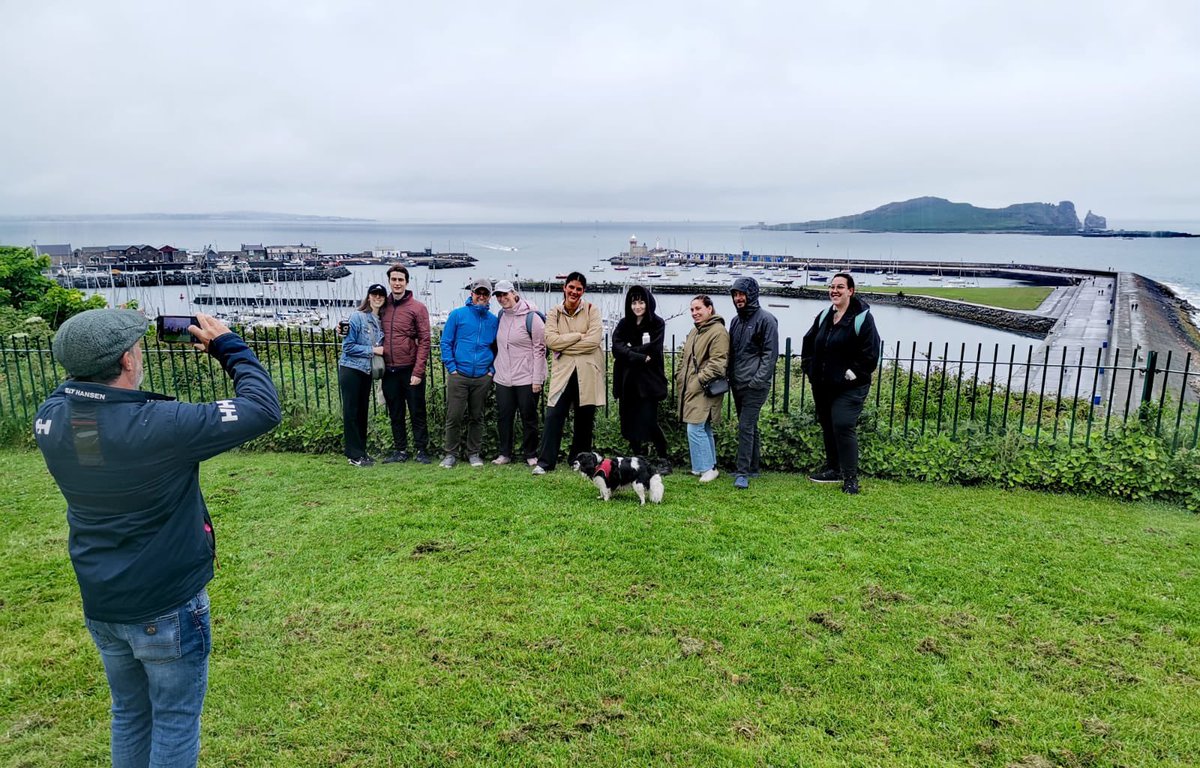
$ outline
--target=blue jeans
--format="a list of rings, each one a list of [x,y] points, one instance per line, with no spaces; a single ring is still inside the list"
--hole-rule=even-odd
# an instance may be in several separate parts
[[[710,419],[702,424],[687,423],[687,435],[692,469],[693,473],[702,473],[714,468],[716,461],[716,446]]]
[[[155,619],[135,624],[110,623],[84,619],[102,658],[112,698],[111,748],[113,768],[161,768],[197,765],[200,744],[200,717],[207,685],[208,659],[211,648],[209,599],[203,588],[193,599],[179,608]]]

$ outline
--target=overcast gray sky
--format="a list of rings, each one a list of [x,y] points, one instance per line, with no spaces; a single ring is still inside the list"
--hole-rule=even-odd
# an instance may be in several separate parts
[[[696,219],[789,221],[843,215],[926,194],[993,208],[1017,202],[1073,200],[1079,208],[1122,219],[1196,219],[1200,206],[1200,4],[1193,0],[984,0],[696,1],[375,2],[370,0],[239,2],[0,0],[0,214],[261,211],[369,217],[401,221],[500,221]]]

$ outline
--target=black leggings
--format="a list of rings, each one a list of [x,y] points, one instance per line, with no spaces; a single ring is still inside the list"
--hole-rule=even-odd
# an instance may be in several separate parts
[[[826,457],[826,465],[831,469],[841,472],[844,478],[857,478],[859,455],[856,428],[870,385],[865,385],[846,390],[836,390],[821,386],[813,386],[813,397],[817,418],[822,428]]]

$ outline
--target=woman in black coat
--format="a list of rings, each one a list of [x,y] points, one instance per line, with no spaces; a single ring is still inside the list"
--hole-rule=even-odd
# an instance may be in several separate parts
[[[872,374],[878,365],[882,345],[868,304],[855,297],[854,277],[840,272],[830,280],[829,294],[832,306],[819,313],[803,340],[801,366],[811,382],[817,418],[822,428],[826,458],[825,468],[809,476],[814,482],[829,483],[841,482],[843,492],[858,494],[858,448],[856,426],[868,393]]]
[[[625,299],[625,313],[613,332],[612,349],[614,357],[613,376],[613,395],[619,402],[621,434],[630,444],[633,455],[643,455],[644,443],[651,442],[660,460],[667,460],[666,440],[657,418],[657,403],[667,397],[667,383],[664,371],[664,349],[665,321],[655,313],[656,301],[650,289],[636,284],[627,291]]]

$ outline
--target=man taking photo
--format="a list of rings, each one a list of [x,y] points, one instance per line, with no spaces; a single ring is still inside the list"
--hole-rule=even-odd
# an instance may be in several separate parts
[[[53,355],[69,376],[39,408],[34,426],[36,442],[67,504],[70,555],[80,589],[85,622],[100,653],[112,696],[111,746],[113,766],[195,766],[198,760],[200,716],[206,689],[211,638],[207,584],[212,578],[216,537],[199,485],[199,463],[269,431],[282,420],[277,394],[269,376],[245,342],[216,319],[200,313],[189,327],[198,348],[215,357],[233,381],[235,397],[211,403],[185,403],[139,389],[143,377],[142,340],[149,323],[133,310],[101,309],[82,312],[63,323],[52,342]]]

